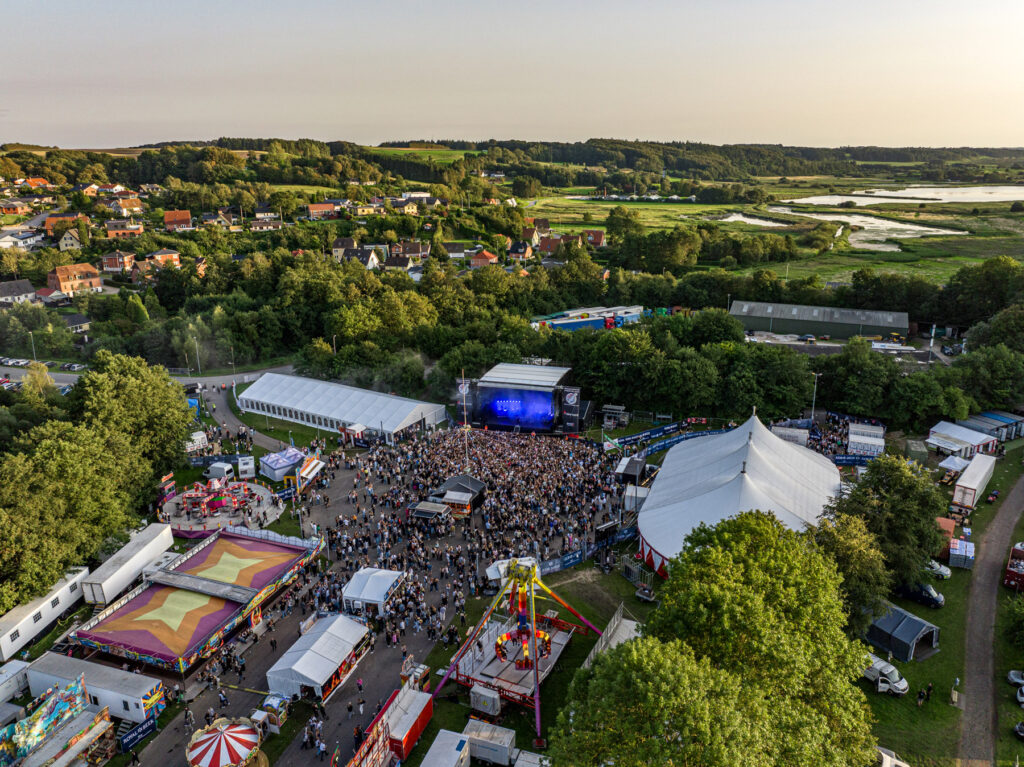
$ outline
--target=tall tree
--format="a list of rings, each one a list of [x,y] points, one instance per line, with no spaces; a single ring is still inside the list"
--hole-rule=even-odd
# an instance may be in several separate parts
[[[764,703],[763,721],[771,733],[763,744],[772,765],[812,764],[841,766],[870,763],[872,742],[869,711],[862,693],[852,682],[860,676],[864,648],[843,635],[845,615],[840,594],[840,578],[835,566],[806,535],[789,530],[769,513],[746,512],[712,527],[700,526],[689,535],[684,549],[673,561],[660,604],[652,614],[644,632],[667,642],[677,638],[692,647],[696,657],[740,677],[745,695]]]
[[[830,557],[836,565],[842,578],[841,591],[847,615],[847,633],[852,637],[862,637],[870,624],[873,616],[878,614],[891,587],[891,582],[884,558],[876,537],[869,531],[863,518],[846,514],[838,514],[822,519],[814,532],[814,538],[824,553]]]

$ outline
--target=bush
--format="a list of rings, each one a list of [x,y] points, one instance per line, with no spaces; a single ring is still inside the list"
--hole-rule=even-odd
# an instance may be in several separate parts
[[[1024,595],[1018,594],[1011,599],[1010,606],[1008,613],[1006,629],[1007,638],[1012,642],[1014,646],[1020,649],[1024,649]]]

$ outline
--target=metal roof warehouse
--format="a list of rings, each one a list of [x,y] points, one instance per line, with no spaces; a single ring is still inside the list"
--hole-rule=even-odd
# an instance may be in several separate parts
[[[830,334],[839,337],[848,337],[854,335],[878,335],[896,332],[906,335],[910,326],[907,312],[895,312],[838,308],[736,300],[730,305],[730,314],[740,320],[745,329],[778,333],[805,333]]]
[[[345,429],[364,430],[383,435],[390,441],[393,435],[408,428],[418,426],[429,427],[444,421],[446,417],[444,406],[334,383],[275,373],[265,373],[238,397],[238,404],[243,411],[259,413],[285,420],[334,431]]]

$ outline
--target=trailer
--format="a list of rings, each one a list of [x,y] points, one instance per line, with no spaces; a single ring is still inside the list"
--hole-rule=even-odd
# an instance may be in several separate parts
[[[169,524],[151,524],[139,533],[135,534],[127,544],[82,581],[83,595],[86,603],[100,605],[110,604],[142,573],[144,568],[173,546],[173,535]]]
[[[1004,574],[1003,581],[1003,585],[1019,591],[1024,587],[1024,541],[1017,543],[1012,547]]]
[[[994,457],[982,454],[976,454],[958,479],[954,488],[953,503],[969,509],[975,508],[979,499],[983,497],[985,489],[993,474],[996,462]]]

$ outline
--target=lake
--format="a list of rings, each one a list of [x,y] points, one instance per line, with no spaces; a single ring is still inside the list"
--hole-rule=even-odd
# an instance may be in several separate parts
[[[794,212],[789,208],[778,206],[770,206],[769,212],[790,214],[818,220],[838,222],[861,228],[848,236],[851,246],[861,249],[882,252],[900,252],[899,245],[886,240],[916,238],[926,236],[941,236],[964,235],[966,232],[882,219],[873,216],[841,213],[814,213]]]
[[[782,201],[800,204],[835,206],[845,202],[851,202],[858,206],[867,206],[887,203],[914,202],[928,204],[954,202],[963,203],[988,203],[1024,200],[1024,185],[990,185],[986,186],[947,187],[931,186],[913,186],[901,189],[875,189],[859,191],[849,195],[821,195]]]
[[[708,219],[719,222],[736,222],[765,227],[785,227],[793,225],[789,223],[748,216],[741,213],[732,213],[722,218]]]

